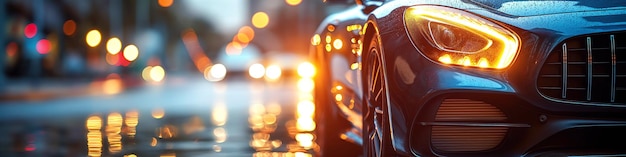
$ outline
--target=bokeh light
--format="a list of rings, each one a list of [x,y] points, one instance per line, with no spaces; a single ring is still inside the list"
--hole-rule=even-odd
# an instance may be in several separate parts
[[[152,117],[156,119],[160,119],[164,117],[165,113],[165,110],[162,108],[156,108],[152,110]]]
[[[314,88],[315,83],[314,82],[311,78],[301,78],[303,79],[299,79],[297,83],[297,86],[300,91],[307,92],[311,92]]]
[[[166,8],[171,6],[174,2],[174,0],[158,0],[158,4],[162,7],[166,7]]]
[[[91,116],[87,119],[86,124],[86,128],[89,130],[100,130],[102,126],[102,119],[98,116]]]
[[[275,80],[279,79],[282,74],[282,71],[280,66],[276,65],[271,65],[267,67],[265,75],[267,79],[271,80]]]
[[[311,39],[311,44],[314,46],[316,46],[320,44],[321,42],[321,38],[319,34],[315,34]]]
[[[304,101],[300,101],[297,105],[297,113],[299,117],[307,117],[314,118],[313,115],[314,117],[315,106],[313,102],[308,100],[302,100]]]
[[[254,39],[255,33],[255,32],[251,27],[247,26],[244,26],[239,29],[238,33],[245,35],[250,41]]]
[[[106,48],[108,52],[109,53],[114,55],[119,53],[122,47],[122,44],[120,39],[116,37],[112,37],[112,38],[108,40],[106,44]]]
[[[101,156],[102,151],[103,141],[102,134],[100,130],[102,126],[103,123],[101,118],[97,115],[93,115],[88,117],[85,123],[86,129],[87,127],[88,132],[86,135],[87,140],[88,156]]]
[[[343,48],[343,41],[340,39],[335,39],[333,42],[333,47],[338,50],[342,48]]]
[[[38,30],[36,25],[33,23],[29,23],[31,24],[27,24],[24,30],[24,35],[28,38],[32,38],[36,35]]]
[[[98,46],[101,41],[101,35],[99,31],[97,30],[91,30],[87,33],[86,37],[86,41],[87,43],[90,47],[94,47]]]
[[[73,20],[68,20],[64,23],[63,28],[64,34],[69,36],[74,34],[76,30],[76,22]]]
[[[256,63],[254,64],[252,64],[249,68],[249,73],[250,77],[257,79],[262,78],[265,74],[265,67],[263,65]]]
[[[132,61],[131,62],[137,59],[139,54],[139,52],[138,48],[134,45],[129,45],[125,47],[123,53],[124,58],[128,61]]]
[[[222,64],[216,64],[212,66],[211,71],[211,76],[217,78],[223,78],[226,74],[227,71],[226,70],[225,66]]]
[[[38,41],[36,45],[37,52],[41,54],[47,54],[51,49],[51,42],[50,44],[49,40],[45,39],[42,39]]]
[[[6,47],[6,53],[8,57],[15,57],[13,56],[17,55],[18,49],[18,47],[17,43],[13,42],[9,43]]]
[[[212,113],[212,120],[213,124],[217,126],[221,126],[225,125],[228,117],[228,112],[227,108],[225,104],[221,102],[217,102],[213,108]]]
[[[240,43],[236,42],[231,42],[229,43],[228,43],[225,49],[227,55],[240,55],[242,52],[242,45]]]
[[[235,37],[237,41],[244,43],[248,43],[252,40],[245,34],[241,33],[237,33],[237,35]]]
[[[222,127],[218,127],[213,130],[213,131],[215,138],[215,142],[218,143],[222,143],[226,141],[227,137],[227,131]]]
[[[312,118],[308,117],[301,117],[297,119],[296,129],[299,131],[311,131],[315,130],[316,126],[316,124],[314,120]]]
[[[120,58],[119,55],[120,54],[116,54],[114,55],[110,53],[106,53],[105,59],[108,64],[111,65],[119,65],[120,60],[118,59]]]
[[[154,67],[150,66],[146,66],[142,71],[142,78],[146,81],[152,81],[151,74],[150,76],[151,70]]]
[[[150,77],[152,81],[157,82],[161,82],[165,77],[165,70],[160,66],[155,66],[151,68],[150,73]]]
[[[269,23],[269,16],[264,12],[256,12],[252,17],[252,24],[257,28],[265,28]]]
[[[136,135],[136,126],[138,125],[139,121],[139,112],[135,110],[129,110],[125,115],[125,119],[124,123],[125,123],[127,127],[126,131],[127,135],[131,136],[132,137]]]
[[[297,72],[299,76],[309,78],[314,76],[316,72],[315,68],[312,64],[308,62],[305,62],[298,65]]]
[[[117,94],[122,92],[123,88],[122,80],[118,74],[113,73],[108,75],[102,86],[104,94],[111,95]]]
[[[209,70],[205,72],[205,78],[210,81],[220,81],[224,79],[226,75],[227,71],[226,67],[222,64],[216,64],[208,68]]]
[[[302,1],[303,0],[285,0],[285,1],[288,5],[293,6],[299,5]]]

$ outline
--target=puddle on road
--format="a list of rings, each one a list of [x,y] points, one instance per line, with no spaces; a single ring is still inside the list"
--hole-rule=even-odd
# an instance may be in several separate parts
[[[177,112],[173,113],[169,108],[154,107],[150,110],[128,109],[111,112],[87,114],[83,116],[75,115],[45,119],[18,120],[10,122],[1,122],[0,137],[4,136],[0,142],[0,156],[123,156],[127,157],[148,156],[238,156],[279,157],[311,157],[318,147],[315,141],[315,133],[316,123],[313,119],[315,107],[311,90],[306,89],[291,93],[294,98],[288,101],[282,100],[273,100],[263,95],[257,96],[258,102],[251,102],[246,111],[231,108],[224,100],[214,100],[214,103],[206,106],[186,109],[184,114]],[[298,87],[310,87],[311,85],[298,83]],[[296,82],[292,81],[295,87]]]

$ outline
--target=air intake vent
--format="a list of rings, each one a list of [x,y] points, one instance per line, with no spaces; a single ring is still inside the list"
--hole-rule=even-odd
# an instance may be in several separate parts
[[[441,122],[442,121],[453,121],[457,122],[461,121],[466,122],[501,122],[507,119],[506,117],[499,109],[492,105],[481,101],[477,101],[466,99],[445,99],[440,106],[435,118],[435,121]]]
[[[448,152],[453,152],[482,151],[491,149],[497,146],[502,141],[506,134],[508,129],[507,127],[480,127],[458,126],[433,126],[432,129],[431,140],[433,147],[440,150]]]
[[[434,148],[442,151],[449,152],[482,151],[495,148],[504,138],[508,130],[507,127],[489,125],[496,123],[502,123],[506,121],[507,117],[501,110],[491,104],[480,101],[465,99],[445,99],[440,106],[435,117],[435,124],[433,124],[431,132],[431,142]]]
[[[616,34],[611,34],[587,36],[568,39],[560,46],[552,51],[549,55],[541,70],[537,80],[537,87],[540,93],[551,98],[568,101],[600,103],[626,103],[626,97],[619,97],[626,94],[626,33],[618,33]]]

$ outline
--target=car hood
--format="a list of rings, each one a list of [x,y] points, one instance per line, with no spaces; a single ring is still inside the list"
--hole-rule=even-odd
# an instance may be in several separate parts
[[[595,11],[602,10],[621,10],[626,9],[626,1],[598,1],[582,0],[578,1],[574,0],[564,0],[542,1],[533,1],[511,0],[470,0],[476,3],[480,4],[484,7],[490,9],[498,10],[500,12],[513,16],[532,16],[545,15],[566,13],[581,12]]]

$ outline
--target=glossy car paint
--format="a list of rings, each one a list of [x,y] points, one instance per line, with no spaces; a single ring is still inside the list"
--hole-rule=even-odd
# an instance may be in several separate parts
[[[346,140],[357,144],[361,144],[361,101],[361,93],[355,89],[361,89],[360,84],[360,71],[353,69],[352,64],[359,62],[359,58],[352,51],[359,46],[352,43],[351,39],[354,38],[355,43],[360,40],[359,29],[349,31],[348,27],[361,26],[367,17],[362,11],[363,6],[353,6],[343,11],[336,13],[326,18],[320,25],[316,31],[316,35],[312,39],[312,45],[310,56],[312,61],[318,70],[315,78],[316,112],[316,121],[323,124],[317,124],[317,130],[324,132],[318,132],[318,141],[324,150],[316,154],[323,156],[350,156],[355,155],[350,153],[346,154],[335,154],[339,151],[345,151],[346,146],[341,146],[331,139],[327,139],[323,137],[338,138],[342,135],[346,136]],[[335,39],[340,39],[342,43],[341,49],[336,49],[333,44]],[[338,95],[342,99],[337,99]],[[338,85],[341,90],[338,90]]]
[[[395,152],[400,155],[484,156],[531,156],[552,153],[602,153],[601,149],[606,149],[611,153],[623,153],[626,147],[599,143],[587,138],[596,138],[613,142],[624,141],[626,137],[618,132],[626,130],[626,107],[622,104],[609,104],[563,101],[548,98],[540,94],[535,85],[540,70],[549,53],[566,39],[577,36],[626,31],[626,11],[621,3],[602,4],[598,2],[552,1],[542,4],[538,2],[514,2],[518,7],[510,7],[507,0],[500,3],[481,3],[473,1],[420,1],[397,0],[386,2],[371,12],[353,11],[350,18],[345,17],[347,13],[341,13],[343,18],[331,16],[318,29],[318,34],[324,34],[324,28],[331,21],[336,25],[346,25],[362,22],[364,30],[360,41],[368,41],[376,32],[380,37],[388,87],[390,129]],[[502,70],[473,68],[460,66],[443,65],[424,56],[420,51],[421,43],[414,43],[408,35],[404,21],[404,11],[409,7],[418,5],[437,5],[460,9],[479,16],[510,29],[520,37],[521,45],[516,58],[509,67]],[[432,148],[429,139],[429,130],[422,124],[432,122],[438,104],[445,98],[463,98],[476,99],[491,103],[500,108],[509,118],[506,123],[516,124],[498,147],[491,150],[478,152],[443,152]],[[340,84],[352,91],[363,91],[358,80],[349,81],[344,74],[349,73],[360,76],[359,72],[346,69],[346,63],[360,60],[360,56],[344,51],[335,51],[319,56],[321,50],[315,49],[320,64],[327,64],[332,84]],[[576,150],[567,146],[568,142],[573,143],[589,143]],[[358,21],[362,16],[367,16],[367,20]],[[355,96],[363,97],[359,92],[355,92]],[[332,38],[342,38],[340,34]],[[363,43],[365,48],[370,43]],[[361,113],[360,109],[352,112]],[[592,148],[591,144],[599,145]],[[587,135],[582,137],[574,135]]]

